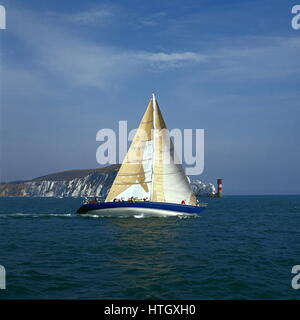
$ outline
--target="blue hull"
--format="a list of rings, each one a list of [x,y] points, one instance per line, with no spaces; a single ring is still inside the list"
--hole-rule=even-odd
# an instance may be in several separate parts
[[[130,202],[124,201],[126,202],[105,202],[93,203],[85,204],[78,209],[76,213],[82,214],[93,213],[101,215],[105,215],[109,214],[112,215],[116,212],[126,212],[126,214],[131,213],[133,215],[137,213],[148,213],[152,215],[177,215],[194,214],[198,214],[202,212],[205,208],[205,206],[195,206],[178,204],[172,203],[156,202],[142,201]]]

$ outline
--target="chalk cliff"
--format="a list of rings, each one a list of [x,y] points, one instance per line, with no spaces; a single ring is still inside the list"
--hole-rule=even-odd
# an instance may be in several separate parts
[[[9,196],[40,197],[74,197],[97,196],[102,198],[106,196],[112,184],[119,169],[120,165],[112,165],[107,167],[95,169],[77,170],[64,171],[40,177],[29,181],[25,181],[14,183],[0,183],[0,196],[4,197]],[[213,196],[216,192],[215,188],[211,183],[206,184],[198,180],[191,180],[191,186],[197,196]]]

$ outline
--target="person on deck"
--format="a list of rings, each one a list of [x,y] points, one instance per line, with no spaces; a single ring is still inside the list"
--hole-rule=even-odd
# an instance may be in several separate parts
[[[92,204],[96,204],[98,202],[96,197],[93,197],[95,198],[88,203]]]

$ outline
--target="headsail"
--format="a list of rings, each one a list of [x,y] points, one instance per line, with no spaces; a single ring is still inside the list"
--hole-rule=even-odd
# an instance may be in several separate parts
[[[183,200],[185,200],[187,204],[196,205],[196,198],[191,188],[182,166],[179,162],[175,151],[173,142],[170,138],[169,133],[157,102],[154,98],[154,111],[154,140],[155,150],[154,167],[153,190],[152,199],[153,201],[164,202],[179,203]]]
[[[185,199],[187,204],[196,205],[196,197],[192,191],[188,180],[181,165],[176,160],[176,156],[173,143],[169,136],[166,125],[154,95],[153,95],[126,156],[118,173],[107,197],[105,201],[111,201],[115,198],[126,198],[134,197],[143,198],[148,197],[151,201],[160,202],[164,202],[179,203]]]

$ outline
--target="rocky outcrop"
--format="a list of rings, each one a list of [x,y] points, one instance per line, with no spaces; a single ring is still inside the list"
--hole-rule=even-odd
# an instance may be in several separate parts
[[[192,180],[191,183],[190,183],[193,190],[196,195],[197,196],[208,197],[212,197],[216,195],[216,190],[215,186],[211,183],[206,184],[203,182],[199,180]]]

